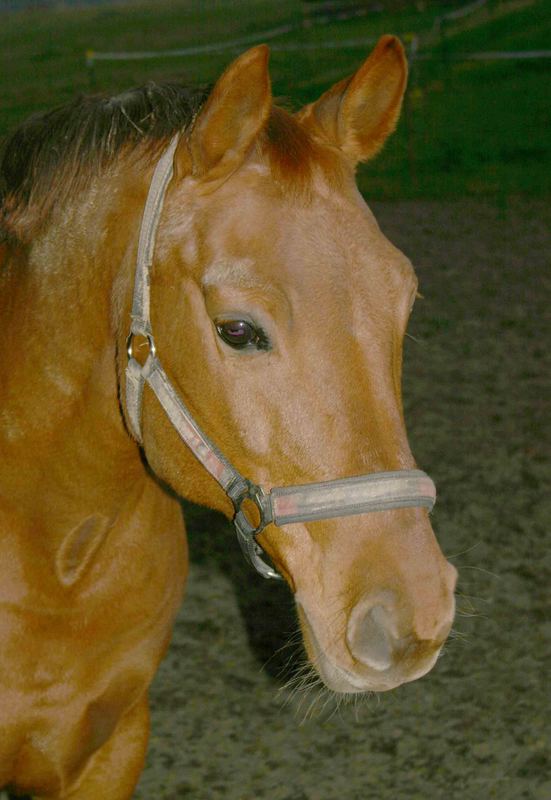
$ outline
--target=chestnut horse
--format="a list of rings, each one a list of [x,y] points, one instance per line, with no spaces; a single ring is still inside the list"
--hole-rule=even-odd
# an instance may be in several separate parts
[[[254,47],[231,64],[208,95],[172,85],[151,85],[111,98],[87,98],[27,121],[5,146],[2,166],[0,316],[2,328],[0,458],[0,786],[41,798],[87,800],[130,798],[142,768],[148,735],[148,687],[165,652],[186,579],[188,556],[178,495],[234,516],[233,503],[178,435],[149,385],[144,389],[138,436],[129,416],[126,349],[141,221],[155,165],[179,131],[157,234],[151,279],[151,320],[157,348],[172,385],[210,438],[238,470],[263,486],[288,485],[415,469],[406,436],[401,401],[402,340],[418,285],[410,262],[385,239],[355,186],[354,167],[377,153],[397,123],[406,81],[406,61],[399,41],[386,35],[358,71],[294,115],[272,105],[266,46]],[[308,658],[329,689],[342,693],[387,690],[425,674],[434,664],[453,620],[455,572],[438,548],[425,507],[418,505],[267,527],[255,537],[294,593]]]

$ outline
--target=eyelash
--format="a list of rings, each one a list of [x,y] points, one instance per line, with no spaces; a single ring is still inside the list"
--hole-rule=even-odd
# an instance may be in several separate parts
[[[257,338],[255,344],[258,350],[267,351],[271,349],[271,344],[269,339],[265,331],[261,328],[256,328]]]
[[[254,349],[261,351],[267,351],[271,349],[270,341],[265,331],[250,320],[242,319],[227,319],[215,323],[218,336],[232,349],[244,351]],[[253,337],[248,341],[239,342],[238,338],[239,334],[238,332],[240,325],[249,330]],[[229,331],[232,325],[236,333],[233,336]]]

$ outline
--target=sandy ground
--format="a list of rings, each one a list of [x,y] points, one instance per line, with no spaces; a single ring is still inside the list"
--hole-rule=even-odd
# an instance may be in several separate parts
[[[212,513],[189,507],[192,569],[188,592],[169,653],[152,690],[153,730],[147,766],[135,796],[137,800],[261,800],[441,800],[551,800],[550,734],[551,704],[545,673],[551,658],[549,608],[551,561],[549,549],[550,497],[551,209],[544,202],[514,201],[506,208],[470,201],[445,203],[377,204],[374,208],[384,232],[414,260],[425,299],[417,304],[409,331],[419,342],[408,340],[405,361],[405,400],[411,443],[419,463],[434,477],[440,492],[433,520],[443,548],[460,570],[456,634],[432,673],[422,680],[357,705],[321,708],[323,699],[308,713],[312,698],[283,689],[285,674],[278,674],[293,648],[272,655],[296,636],[292,600],[285,588],[256,576],[244,565],[229,527]]]

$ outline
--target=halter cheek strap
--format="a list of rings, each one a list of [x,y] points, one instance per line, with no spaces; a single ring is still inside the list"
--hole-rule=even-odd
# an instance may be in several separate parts
[[[154,171],[144,211],[139,238],[130,331],[127,341],[128,362],[126,370],[126,407],[129,424],[136,439],[142,444],[141,420],[143,392],[146,384],[150,387],[181,439],[230,498],[234,507],[234,523],[239,543],[245,557],[259,573],[268,578],[280,578],[279,574],[262,559],[262,551],[255,538],[269,524],[283,525],[417,506],[431,510],[435,502],[436,490],[430,477],[420,470],[404,470],[369,474],[317,483],[273,488],[268,492],[242,475],[226,458],[195,421],[189,410],[172,385],[157,356],[150,319],[150,277],[156,236],[166,191],[173,174],[173,160],[179,137],[175,136],[159,160]],[[146,337],[149,355],[143,365],[134,356],[134,341],[136,336]],[[253,515],[247,512],[251,502],[256,509]]]

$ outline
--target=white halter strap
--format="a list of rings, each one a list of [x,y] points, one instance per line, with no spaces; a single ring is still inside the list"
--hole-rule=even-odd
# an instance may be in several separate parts
[[[156,165],[144,209],[138,247],[130,331],[127,342],[128,360],[126,372],[126,409],[133,435],[142,444],[141,416],[143,392],[146,384],[151,388],[181,439],[231,499],[235,510],[234,522],[239,542],[246,558],[263,577],[280,578],[279,574],[261,559],[262,551],[255,537],[270,523],[281,525],[418,506],[432,510],[436,496],[436,490],[430,477],[420,470],[404,470],[369,474],[311,484],[272,488],[269,492],[248,480],[231,464],[202,430],[172,385],[157,356],[150,319],[150,272],[153,262],[156,234],[167,188],[173,175],[173,160],[179,138],[176,134]],[[149,345],[148,357],[142,366],[133,355],[133,338],[138,335],[146,337]],[[259,518],[253,522],[246,513],[243,505],[245,500],[253,500]]]

